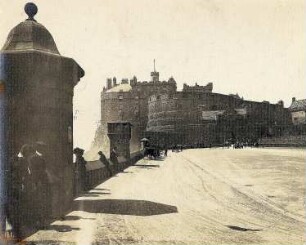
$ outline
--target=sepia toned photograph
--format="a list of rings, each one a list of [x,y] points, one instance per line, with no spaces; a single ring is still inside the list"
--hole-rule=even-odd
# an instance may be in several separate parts
[[[94,0],[88,1],[48,0],[1,0],[0,6],[0,245],[290,245],[306,245],[305,236],[306,93],[306,2],[302,0]]]

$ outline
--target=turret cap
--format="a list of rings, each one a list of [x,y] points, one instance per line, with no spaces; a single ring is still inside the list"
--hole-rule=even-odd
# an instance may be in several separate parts
[[[26,4],[24,8],[25,12],[28,16],[28,20],[34,20],[34,16],[37,14],[38,10],[37,6],[34,3],[30,2]]]

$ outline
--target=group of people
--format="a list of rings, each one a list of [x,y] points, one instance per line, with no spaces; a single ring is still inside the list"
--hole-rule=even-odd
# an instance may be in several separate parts
[[[12,236],[18,240],[22,238],[26,234],[32,230],[43,229],[48,225],[52,210],[51,203],[51,186],[56,178],[48,167],[49,166],[50,156],[48,153],[48,146],[43,142],[37,142],[33,144],[26,144],[22,146],[18,154],[11,158],[8,166],[6,178],[7,196],[5,207],[5,211],[8,224],[11,228]],[[73,168],[74,174],[74,195],[77,196],[81,193],[87,190],[86,181],[86,161],[83,156],[84,150],[76,147],[73,152],[76,157]],[[118,158],[117,148],[115,146],[110,153],[110,160],[108,160],[101,150],[99,153],[99,158],[109,173],[109,177],[113,175],[113,171],[122,171]]]
[[[241,141],[237,141],[233,144],[233,148],[236,149],[242,149],[246,147],[259,147],[259,145],[258,141],[254,142],[250,142],[246,141],[246,142]]]
[[[86,167],[87,161],[83,158],[84,150],[79,148],[75,148],[73,152],[76,156],[74,164],[74,197],[78,196],[82,193],[87,190],[88,184],[87,186],[86,171]],[[102,151],[98,151],[99,159],[104,165],[106,169],[109,174],[109,176],[112,176],[114,171],[121,171],[123,170],[123,166],[121,166],[118,160],[118,158],[117,147],[115,147],[111,150],[110,155],[110,159],[108,160],[103,152]],[[112,162],[112,167],[111,165]]]
[[[10,160],[10,168],[8,169],[7,182],[8,189],[6,210],[8,222],[11,226],[14,237],[18,238],[22,237],[22,233],[32,227],[36,229],[44,227],[46,224],[46,218],[51,210],[49,197],[50,181],[50,173],[47,169],[45,157],[47,149],[47,145],[42,142],[38,142],[34,144],[26,144],[22,146],[19,154]]]

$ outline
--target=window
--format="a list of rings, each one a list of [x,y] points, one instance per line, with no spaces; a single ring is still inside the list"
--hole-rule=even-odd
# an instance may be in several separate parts
[[[124,99],[123,98],[123,95],[119,95],[118,98],[120,100]]]

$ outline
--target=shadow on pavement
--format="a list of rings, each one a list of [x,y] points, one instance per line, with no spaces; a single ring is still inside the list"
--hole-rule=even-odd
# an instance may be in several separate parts
[[[69,215],[67,216],[66,217],[65,215],[64,220],[71,221],[79,220],[83,219],[88,220],[96,220],[93,218],[84,218],[80,216],[77,216]]]
[[[177,213],[178,211],[177,207],[160,203],[142,200],[137,200],[115,199],[106,199],[102,200],[74,200],[73,210],[78,211],[83,211],[91,213],[100,213],[115,214],[126,215],[143,216],[147,216],[164,214],[173,213]]]
[[[159,165],[155,165],[151,164],[152,165],[146,164],[148,165],[144,164],[138,164],[136,165],[135,166],[135,167],[148,168],[157,167],[161,167]]]
[[[69,232],[73,230],[80,230],[80,228],[72,228],[71,226],[67,225],[51,225],[47,227],[43,230],[53,230],[59,232]]]
[[[261,229],[253,229],[245,228],[237,226],[228,225],[227,227],[233,230],[240,231],[261,231]]]
[[[64,242],[52,240],[46,240],[42,241],[38,241],[36,242],[32,241],[23,241],[19,244],[22,245],[64,245],[62,244],[67,245],[75,245],[75,242],[68,242],[66,241]]]
[[[101,190],[102,191],[110,191],[110,189],[104,188],[94,188],[91,190],[97,191]]]
[[[87,196],[85,197],[92,196],[96,196],[105,195],[109,195],[112,193],[108,192],[89,192],[82,195],[83,196]]]
[[[95,194],[84,194],[81,196],[86,197],[98,197],[101,195]]]
[[[166,159],[162,158],[159,158],[155,159],[150,160],[152,161],[164,161]]]
[[[150,162],[159,161],[163,161],[166,159],[163,157],[159,157],[161,158],[148,158],[143,160],[148,161],[152,161]]]

